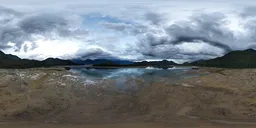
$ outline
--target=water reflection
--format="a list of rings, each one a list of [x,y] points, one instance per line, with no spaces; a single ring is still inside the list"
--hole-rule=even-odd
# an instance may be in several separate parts
[[[145,68],[126,68],[106,69],[96,69],[90,68],[92,69],[82,68],[72,68],[71,71],[79,74],[86,79],[87,82],[92,82],[90,83],[98,82],[106,80],[111,80],[115,82],[115,85],[124,87],[124,85],[131,84],[136,85],[137,82],[131,81],[135,79],[140,80],[147,83],[147,84],[151,84],[154,82],[164,82],[168,84],[172,84],[178,80],[191,77],[192,77],[196,76],[192,74],[188,74],[187,71],[193,69],[190,67],[175,67],[167,69],[164,69],[149,67]]]

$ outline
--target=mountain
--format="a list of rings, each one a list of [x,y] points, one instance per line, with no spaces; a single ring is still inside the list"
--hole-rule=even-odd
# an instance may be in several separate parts
[[[112,66],[119,67],[123,67],[127,66],[125,67],[142,66],[146,66],[161,67],[166,67],[172,65],[178,65],[175,62],[166,60],[161,60],[163,61],[148,61],[136,62],[125,64],[116,63],[112,61],[109,61],[104,63],[98,64],[94,64],[94,66]]]
[[[196,61],[189,64],[196,66],[212,67],[229,68],[256,68],[256,51],[253,49],[246,49],[248,50],[240,51],[234,51],[230,52],[225,55],[224,56],[213,59],[208,60],[204,60]]]
[[[73,65],[77,65],[77,64],[69,60],[63,60],[59,59],[49,58],[43,61],[31,60],[26,59],[22,59],[14,55],[8,54],[6,54],[1,51],[0,52],[0,68],[25,68],[42,67],[56,66]]]
[[[52,66],[67,65],[77,65],[77,64],[69,60],[63,60],[56,58],[47,58],[47,59],[42,61],[41,63],[45,66]]]
[[[20,58],[14,55],[2,53],[4,52],[0,51],[0,59],[3,60],[9,60],[7,59],[14,60],[20,60]]]
[[[118,64],[132,64],[133,62],[128,60],[124,60],[112,59],[97,59],[93,60],[89,59],[84,60],[78,59],[73,59],[72,61],[75,63],[79,64],[90,65],[96,65],[109,63]]]
[[[160,61],[147,61],[137,62],[131,65],[142,66],[157,66],[172,65],[176,65],[178,64],[172,61],[164,60]]]

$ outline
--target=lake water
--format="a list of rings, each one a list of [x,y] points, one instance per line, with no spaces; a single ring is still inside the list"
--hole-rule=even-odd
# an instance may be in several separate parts
[[[76,68],[72,68],[71,71],[78,74],[85,79],[85,83],[90,84],[95,84],[101,82],[108,81],[112,81],[113,84],[117,86],[123,87],[128,84],[130,84],[134,85],[138,84],[138,81],[142,81],[145,84],[150,84],[158,82],[163,82],[167,84],[172,84],[179,80],[187,78],[194,77],[198,76],[199,75],[191,74],[190,74],[186,72],[193,69],[190,67],[175,67],[167,69],[164,69],[149,67],[146,68],[126,68],[106,69],[98,69]]]

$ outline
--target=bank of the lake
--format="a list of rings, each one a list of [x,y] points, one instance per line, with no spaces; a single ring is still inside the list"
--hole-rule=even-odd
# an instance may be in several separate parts
[[[170,85],[165,81],[154,81],[149,85],[143,80],[135,78],[131,79],[130,87],[132,88],[134,83],[139,86],[134,90],[129,90],[129,85],[126,92],[114,86],[115,82],[111,80],[107,80],[98,83],[92,86],[84,84],[84,79],[80,79],[80,74],[76,74],[61,68],[39,68],[41,69],[0,70],[0,109],[0,126],[6,126],[15,127],[15,122],[26,122],[39,124],[39,126],[59,127],[57,126],[67,127],[71,124],[76,124],[76,127],[81,127],[85,125],[92,127],[109,126],[123,127],[134,126],[149,126],[150,123],[152,127],[169,127],[173,126],[178,127],[197,127],[201,126],[212,127],[253,127],[256,120],[256,69],[228,69],[202,68],[195,70],[189,70],[185,72],[188,74],[199,74],[206,71],[208,73],[197,77],[182,79]],[[103,124],[101,125],[93,125],[95,124]]]

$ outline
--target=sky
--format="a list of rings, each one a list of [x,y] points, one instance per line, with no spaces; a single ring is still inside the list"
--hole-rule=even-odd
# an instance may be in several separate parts
[[[126,2],[118,0],[20,0],[0,0],[0,50],[6,53],[16,55],[22,58],[41,60],[51,57],[65,59],[73,59],[77,58],[84,59],[96,59],[100,58],[111,59],[122,59],[135,61],[168,59],[180,63],[187,61],[193,61],[203,59],[209,59],[221,56],[233,50],[242,50],[250,48],[256,48],[256,2],[252,0],[187,0],[130,0]]]

